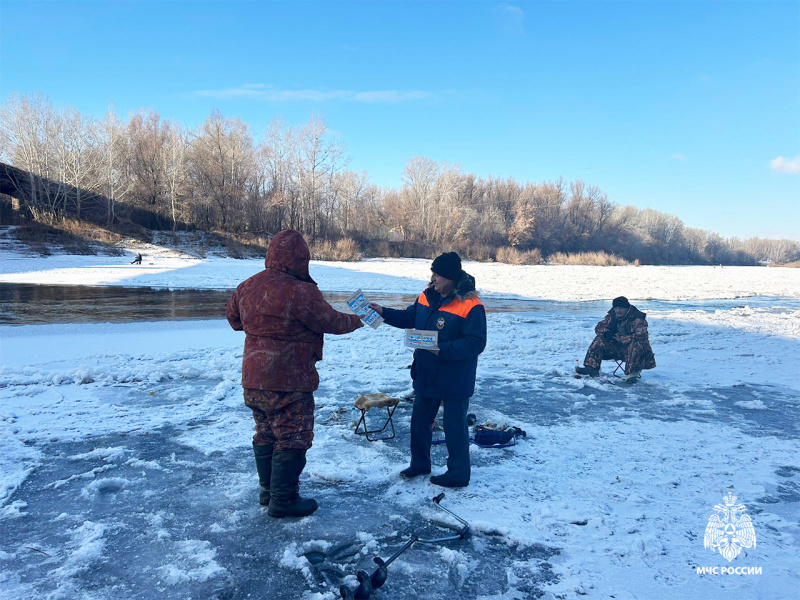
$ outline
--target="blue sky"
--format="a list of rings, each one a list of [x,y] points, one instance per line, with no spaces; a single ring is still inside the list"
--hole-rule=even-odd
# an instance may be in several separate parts
[[[12,93],[43,92],[55,103],[74,107],[86,114],[101,116],[111,103],[122,115],[146,107],[194,128],[216,108],[228,116],[239,116],[258,133],[277,116],[296,126],[318,113],[347,146],[351,169],[367,171],[377,185],[399,186],[405,162],[416,155],[455,164],[479,176],[513,177],[519,181],[583,180],[604,190],[611,201],[676,214],[689,226],[715,231],[725,236],[800,237],[800,0],[777,1],[679,2],[255,2],[31,1],[0,0],[0,100]]]

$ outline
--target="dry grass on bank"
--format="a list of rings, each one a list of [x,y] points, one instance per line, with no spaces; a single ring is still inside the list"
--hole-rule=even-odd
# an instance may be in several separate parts
[[[454,242],[452,246],[442,247],[437,251],[432,253],[430,258],[434,258],[443,252],[456,251],[462,259],[483,262],[489,262],[495,259],[495,249],[489,245],[481,244],[473,244]]]
[[[335,244],[329,241],[323,241],[312,244],[310,248],[312,259],[316,260],[331,261],[340,261],[349,262],[358,261],[361,257],[360,249],[357,243],[351,238],[345,238],[337,241]]]
[[[537,249],[529,251],[521,251],[512,247],[502,247],[497,250],[496,255],[496,261],[502,263],[513,265],[537,265],[542,263],[542,253]]]
[[[548,256],[547,261],[548,263],[560,265],[578,265],[601,266],[625,266],[631,263],[615,255],[602,252],[585,252],[583,253],[558,253]]]
[[[265,256],[267,248],[269,244],[269,238],[263,236],[253,235],[240,235],[228,233],[214,232],[215,237],[227,256],[238,259],[252,258]]]
[[[98,227],[87,227],[85,223],[69,218],[53,220],[49,223],[31,222],[19,226],[13,231],[17,241],[28,246],[31,250],[43,256],[50,256],[54,250],[75,255],[91,255],[102,254],[118,256],[125,253],[115,246],[122,240],[122,236],[114,232]]]
[[[258,258],[264,258],[269,241],[268,237],[252,234],[234,234],[216,231],[157,231],[149,241],[202,258],[215,255],[239,259]]]

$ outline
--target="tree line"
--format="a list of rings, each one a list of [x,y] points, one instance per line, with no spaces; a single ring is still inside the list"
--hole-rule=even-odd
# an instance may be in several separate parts
[[[213,111],[201,125],[190,130],[147,109],[123,119],[110,109],[102,119],[87,117],[71,107],[55,107],[44,95],[12,95],[0,106],[0,159],[32,175],[16,195],[38,221],[49,222],[69,217],[112,225],[128,221],[152,229],[213,231],[238,235],[268,236],[284,228],[297,229],[313,242],[352,240],[366,253],[432,256],[443,248],[459,250],[464,256],[480,260],[499,259],[509,262],[536,262],[561,255],[603,255],[649,264],[752,264],[764,259],[787,263],[800,259],[800,243],[786,240],[724,238],[715,233],[688,227],[675,215],[614,204],[600,188],[581,181],[518,182],[512,178],[478,177],[455,165],[415,156],[407,161],[399,189],[372,184],[367,173],[350,170],[344,143],[328,131],[323,117],[314,115],[303,125],[291,126],[279,118],[258,133],[241,120]]]

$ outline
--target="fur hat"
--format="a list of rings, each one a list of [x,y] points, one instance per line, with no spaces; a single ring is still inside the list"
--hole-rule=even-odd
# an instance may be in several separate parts
[[[622,296],[615,298],[612,302],[612,307],[614,308],[619,307],[624,308],[628,308],[631,306],[627,298]]]
[[[462,272],[461,260],[456,252],[445,252],[437,257],[432,263],[431,270],[436,274],[449,280],[458,281]]]

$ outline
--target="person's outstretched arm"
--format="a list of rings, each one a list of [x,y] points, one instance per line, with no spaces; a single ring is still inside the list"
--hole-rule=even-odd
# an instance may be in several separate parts
[[[340,312],[334,309],[324,298],[318,288],[314,285],[308,285],[307,290],[308,296],[298,302],[294,315],[304,326],[316,333],[344,334],[349,333],[363,326],[363,323],[358,315]]]
[[[417,302],[403,310],[387,308],[374,303],[370,304],[370,307],[381,315],[386,323],[391,326],[403,329],[409,329],[414,327],[415,321]]]

